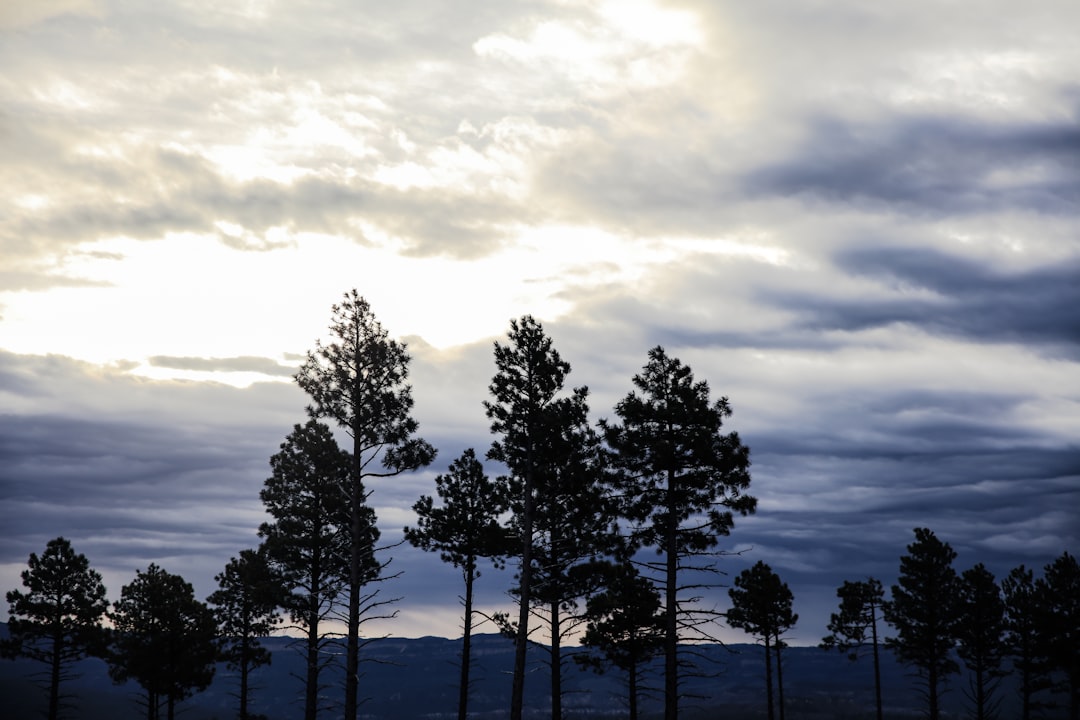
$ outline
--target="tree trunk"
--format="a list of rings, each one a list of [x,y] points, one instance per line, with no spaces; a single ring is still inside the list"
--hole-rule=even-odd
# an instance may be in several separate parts
[[[876,714],[877,720],[883,720],[883,711],[879,655],[877,625],[876,605],[871,604],[871,621],[872,643],[876,707]]]
[[[767,632],[765,638],[766,680],[767,714],[769,720],[775,720],[773,697],[772,668],[771,651],[769,635]]]
[[[629,668],[629,720],[638,720],[638,667],[635,661]]]
[[[986,720],[985,706],[986,702],[986,697],[984,671],[980,668],[976,670],[975,677],[976,690],[975,694],[976,710],[976,720]]]
[[[350,493],[350,525],[351,531],[350,548],[349,593],[346,656],[346,679],[344,716],[345,720],[356,720],[358,704],[359,620],[360,613],[361,563],[361,522],[362,482],[360,429],[358,419],[354,419],[352,430],[353,440],[353,468]]]
[[[779,720],[785,720],[785,707],[783,686],[782,673],[781,639],[777,637],[774,646],[776,657],[776,666],[779,716]]]
[[[533,500],[532,455],[530,442],[526,459],[527,465],[526,476],[524,480],[524,501],[522,523],[522,564],[520,584],[518,627],[515,648],[515,655],[510,716],[511,720],[522,720],[525,666],[528,636],[529,608],[531,601],[532,555],[532,542],[534,505]]]
[[[319,638],[318,634],[319,614],[317,601],[319,586],[317,582],[313,580],[312,587],[312,592],[309,596],[308,619],[308,631],[306,653],[305,720],[316,720],[317,714],[319,668],[318,663],[318,650]]]
[[[458,709],[458,720],[466,720],[470,679],[472,612],[474,573],[475,559],[470,556],[467,561],[465,575],[465,599],[463,637]]]
[[[932,662],[928,671],[928,689],[929,711],[929,720],[939,720],[938,695],[938,676],[937,669],[934,663]]]
[[[249,644],[250,640],[245,629],[245,633],[241,639],[240,678],[240,691],[239,695],[240,709],[240,720],[248,720],[248,683],[249,665],[248,661],[249,655]],[[245,628],[249,627],[249,618],[245,615]]]
[[[559,602],[556,600],[551,603],[551,643],[550,648],[551,676],[551,720],[562,720],[561,693],[561,655]]]
[[[677,662],[678,640],[677,611],[677,578],[678,554],[676,546],[677,540],[677,521],[674,483],[675,477],[673,471],[668,471],[667,484],[666,572],[665,603],[665,709],[664,716],[665,720],[678,720],[678,666]]]
[[[59,691],[62,661],[63,639],[63,631],[62,618],[56,616],[53,625],[53,633],[51,653],[51,671],[48,716],[49,720],[56,720],[59,716]],[[55,607],[59,610],[61,603],[57,600]]]

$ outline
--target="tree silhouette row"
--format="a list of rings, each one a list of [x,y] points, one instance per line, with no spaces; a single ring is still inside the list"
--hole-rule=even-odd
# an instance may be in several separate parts
[[[749,449],[723,426],[733,409],[687,366],[656,346],[611,419],[591,422],[587,386],[566,387],[571,365],[562,359],[540,323],[528,315],[511,322],[506,341],[494,343],[495,371],[484,406],[494,438],[485,456],[501,473],[490,478],[474,448],[466,449],[414,504],[416,524],[403,529],[406,542],[438,555],[463,573],[464,611],[458,717],[468,717],[472,631],[477,614],[492,618],[515,643],[508,715],[523,718],[527,647],[545,647],[550,671],[551,717],[563,718],[562,644],[576,637],[585,649],[572,659],[599,672],[614,667],[626,674],[628,715],[636,720],[643,696],[659,693],[667,720],[677,720],[687,674],[699,672],[694,645],[715,642],[722,622],[758,638],[764,646],[767,712],[784,718],[782,637],[796,622],[791,591],[763,561],[735,577],[727,612],[701,601],[723,583],[721,543],[740,517],[755,513],[758,501],[750,494]],[[290,629],[305,660],[302,694],[305,720],[315,720],[330,710],[356,720],[360,697],[365,623],[394,617],[397,598],[384,594],[384,583],[395,578],[370,500],[373,484],[432,464],[437,450],[417,435],[405,345],[389,338],[366,301],[353,289],[331,311],[328,342],[316,341],[294,378],[310,399],[307,422],[295,425],[270,461],[271,472],[259,495],[269,519],[258,527],[259,548],[240,551],[216,578],[219,588],[202,604],[185,581],[153,564],[124,589],[110,612],[100,577],[63,537],[50,542],[42,558],[32,555],[23,579],[30,592],[10,591],[12,638],[4,650],[46,662],[50,720],[66,705],[61,688],[74,662],[91,654],[107,658],[113,680],[140,683],[147,720],[174,716],[176,705],[211,682],[218,660],[237,672],[238,718],[250,719],[250,671],[272,660],[258,640],[279,629]],[[954,647],[976,678],[972,693],[980,718],[990,718],[1002,659],[1031,638],[1030,660],[1016,661],[1031,674],[1025,703],[1064,677],[1076,716],[1076,609],[1050,603],[1047,586],[1079,595],[1066,581],[1068,562],[1036,582],[1019,570],[1001,599],[993,578],[980,566],[956,577],[949,548],[919,529],[888,602],[878,580],[845,583],[825,644],[851,652],[869,640],[877,658],[879,619],[898,631],[883,643],[922,674],[930,716],[936,719],[938,686],[957,669]],[[518,607],[515,614],[482,612],[473,601],[481,560],[514,570],[508,591]],[[339,626],[344,626],[344,687],[332,693],[325,670],[336,660]],[[1070,611],[1065,641],[1045,628]],[[660,663],[661,687],[653,688],[643,678],[654,660]],[[339,447],[328,420],[350,437],[351,450]],[[1035,611],[1017,610],[1028,596]],[[773,703],[773,667],[779,703]]]

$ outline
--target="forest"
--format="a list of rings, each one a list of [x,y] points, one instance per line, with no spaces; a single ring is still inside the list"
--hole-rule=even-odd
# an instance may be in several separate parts
[[[460,570],[463,610],[455,695],[442,716],[481,717],[469,704],[478,681],[474,675],[477,618],[493,621],[512,647],[503,711],[483,717],[536,718],[537,677],[545,678],[543,718],[585,717],[579,703],[567,703],[571,673],[584,670],[619,678],[622,718],[690,718],[697,684],[719,672],[717,627],[741,629],[758,642],[760,716],[773,720],[811,716],[785,696],[784,673],[791,668],[785,636],[798,622],[789,585],[763,560],[725,582],[716,564],[739,518],[755,513],[748,446],[723,426],[733,408],[677,358],[655,346],[610,420],[591,423],[588,388],[565,386],[569,368],[536,318],[512,319],[506,341],[494,343],[495,370],[484,405],[493,438],[484,454],[467,448],[414,504],[415,523],[404,529],[405,540]],[[362,688],[364,663],[380,639],[364,634],[364,623],[393,616],[394,596],[384,590],[395,576],[370,498],[372,481],[431,466],[437,454],[414,420],[407,347],[389,337],[362,296],[352,289],[332,308],[328,342],[316,341],[293,378],[309,399],[306,421],[296,424],[269,461],[270,473],[259,495],[268,519],[258,527],[259,547],[238,550],[216,577],[218,589],[202,600],[185,579],[151,563],[109,600],[99,572],[62,536],[29,557],[21,588],[8,591],[8,635],[0,646],[4,657],[34,660],[48,720],[79,716],[78,698],[68,689],[86,657],[105,661],[111,681],[142,688],[132,716],[172,720],[227,667],[235,717],[245,720],[279,717],[253,708],[260,686],[251,679],[279,653],[295,653],[301,659],[290,679],[304,719],[369,717],[361,705],[377,688]],[[874,577],[845,580],[819,651],[870,664],[874,701],[861,717],[896,717],[883,699],[882,666],[895,661],[906,668],[921,713],[933,720],[954,716],[941,701],[952,679],[962,677],[963,713],[975,719],[1080,717],[1080,566],[1067,550],[1037,571],[1021,565],[999,580],[982,564],[959,570],[956,552],[928,528],[915,528],[891,587]],[[472,600],[482,562],[511,569],[515,613],[489,613]],[[705,592],[726,586],[731,607],[722,611],[700,601]]]

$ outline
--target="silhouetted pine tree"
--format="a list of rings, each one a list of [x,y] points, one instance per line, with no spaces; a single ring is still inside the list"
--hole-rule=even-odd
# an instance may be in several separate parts
[[[663,650],[665,623],[660,597],[654,584],[640,575],[632,563],[627,560],[598,562],[591,569],[595,585],[603,589],[588,598],[585,613],[586,629],[580,643],[588,651],[575,654],[574,661],[602,673],[610,663],[627,674],[627,682],[629,720],[638,720],[639,700],[646,690],[642,683],[643,667]]]
[[[458,708],[458,720],[467,720],[470,683],[471,645],[474,582],[480,575],[478,564],[479,558],[491,558],[498,566],[508,549],[509,537],[499,520],[509,507],[508,488],[505,480],[494,482],[487,476],[473,449],[469,448],[451,464],[448,474],[436,476],[436,492],[442,504],[436,508],[432,496],[423,496],[412,506],[417,515],[417,528],[404,528],[405,538],[413,545],[427,551],[439,552],[442,559],[461,569],[465,584],[462,650]]]
[[[550,639],[549,652],[552,718],[562,719],[562,641],[575,633],[582,621],[578,613],[578,600],[584,596],[593,582],[592,564],[614,548],[613,541],[616,537],[614,506],[603,483],[599,457],[599,439],[588,423],[587,390],[578,387],[570,397],[560,398],[551,404],[547,418],[550,423],[536,478],[534,498],[532,600],[540,620],[548,625]],[[515,512],[512,525],[522,516]]]
[[[1053,684],[1051,688],[1055,693],[1065,693],[1068,698],[1067,702],[1070,720],[1080,720],[1080,567],[1075,557],[1066,552],[1044,567],[1044,577],[1036,581],[1035,585],[1042,611],[1038,617],[1043,626],[1037,634],[1042,642]]]
[[[294,377],[297,383],[313,400],[307,411],[312,418],[331,418],[349,434],[353,441],[351,472],[348,501],[351,512],[347,625],[345,702],[344,713],[345,720],[355,720],[358,706],[359,637],[362,609],[371,605],[371,596],[362,596],[363,586],[372,580],[365,563],[372,550],[368,517],[372,510],[366,505],[365,479],[393,476],[431,464],[436,454],[435,449],[424,440],[414,437],[419,425],[411,415],[413,404],[411,386],[407,384],[409,357],[404,344],[390,339],[374,315],[368,302],[354,289],[346,293],[341,303],[332,305],[330,331],[333,341],[325,345],[318,341]]]
[[[820,646],[824,649],[835,649],[847,653],[850,661],[855,661],[861,648],[869,644],[872,652],[875,689],[876,715],[878,720],[883,718],[879,649],[878,622],[883,604],[884,590],[880,581],[870,577],[866,581],[845,581],[837,591],[840,601],[839,612],[831,614],[827,629],[832,633],[824,638]]]
[[[1006,648],[1004,641],[1004,605],[993,574],[981,562],[961,575],[959,602],[959,621],[957,627],[957,652],[971,673],[971,685],[966,693],[973,706],[975,720],[992,720],[997,717],[1000,703],[995,697],[1001,677],[1005,674],[1002,669]]]
[[[1021,565],[1012,570],[1002,582],[1005,611],[1005,632],[1003,638],[1012,661],[1013,669],[1019,676],[1018,692],[1021,700],[1021,720],[1030,720],[1045,706],[1036,697],[1050,687],[1044,643],[1040,637],[1045,625],[1041,617],[1044,612],[1035,584],[1032,571]]]
[[[241,551],[238,558],[231,558],[222,573],[214,576],[220,587],[206,599],[212,605],[217,624],[220,656],[229,668],[239,673],[239,720],[249,720],[250,673],[253,669],[271,663],[271,653],[259,644],[259,638],[267,637],[278,624],[279,617],[276,611],[285,601],[282,579],[273,569],[266,556],[265,545],[257,551],[249,549]]]
[[[511,720],[522,720],[526,652],[529,633],[529,620],[533,602],[534,541],[537,495],[543,481],[541,476],[547,465],[545,454],[553,443],[552,434],[560,428],[556,412],[557,400],[571,365],[561,359],[539,322],[529,315],[512,321],[507,344],[494,343],[496,371],[489,388],[494,400],[484,402],[492,433],[502,438],[492,443],[488,458],[506,465],[509,471],[510,496],[515,516],[515,528],[518,532],[514,550],[507,555],[520,558],[517,588],[519,606],[516,633],[510,714]]]
[[[957,555],[948,544],[941,541],[927,528],[915,528],[916,541],[907,546],[908,554],[901,557],[898,584],[891,587],[891,600],[884,605],[885,617],[898,634],[886,639],[886,646],[894,650],[901,661],[915,668],[921,681],[930,720],[938,720],[940,716],[940,697],[948,676],[960,670],[951,653],[955,643],[958,621],[959,579],[951,564]]]
[[[347,529],[352,521],[349,498],[351,480],[349,455],[338,446],[328,426],[315,420],[310,420],[303,426],[297,425],[270,460],[272,475],[265,481],[260,497],[272,521],[261,525],[259,531],[267,557],[281,581],[285,592],[283,604],[296,628],[304,632],[305,678],[305,720],[315,720],[319,709],[321,671],[333,660],[333,655],[325,653],[324,623],[331,615],[349,576],[350,533]],[[367,578],[378,575],[378,566],[372,551],[378,533],[373,512],[369,510],[359,518],[369,535],[368,551],[361,557],[361,568]]]
[[[779,674],[781,661],[782,634],[796,624],[799,615],[792,613],[793,594],[790,589],[769,566],[762,561],[758,561],[755,565],[742,571],[734,580],[735,587],[728,590],[733,605],[727,614],[729,626],[743,630],[762,641],[765,649],[767,710],[769,720],[774,718],[772,675],[772,653],[775,651]],[[784,718],[784,699],[781,683],[779,696],[780,719]]]
[[[137,572],[133,582],[123,587],[120,598],[109,615],[114,627],[113,640],[109,657],[110,675],[117,684],[133,679],[146,690],[147,720],[159,720],[162,701],[166,707],[168,720],[174,720],[176,704],[208,687],[213,679],[217,657],[216,624],[212,610],[195,598],[192,586],[180,576],[169,573],[152,563],[145,572]]]
[[[0,648],[5,657],[26,657],[46,664],[48,669],[40,678],[40,684],[48,695],[48,720],[57,720],[63,710],[71,706],[70,697],[62,692],[62,683],[77,677],[73,670],[74,663],[86,657],[103,651],[104,633],[101,622],[108,607],[101,575],[90,567],[85,555],[75,553],[69,541],[61,536],[49,541],[42,555],[30,554],[27,569],[20,574],[26,591],[12,590],[5,595],[9,605],[8,627],[10,636]]]
[[[621,424],[601,423],[611,454],[609,461],[616,472],[616,486],[623,499],[622,514],[631,521],[636,544],[656,551],[659,560],[643,561],[650,577],[661,590],[665,620],[664,673],[664,720],[677,720],[679,704],[679,643],[712,638],[704,628],[715,617],[694,603],[701,582],[691,597],[679,582],[687,573],[716,572],[713,560],[720,537],[730,535],[736,512],[744,516],[756,510],[756,498],[746,494],[750,481],[748,448],[741,443],[737,433],[722,433],[722,424],[732,412],[726,396],[712,402],[707,382],[695,382],[691,369],[658,347],[649,351],[649,361],[632,381],[638,392],[631,392],[614,407]]]

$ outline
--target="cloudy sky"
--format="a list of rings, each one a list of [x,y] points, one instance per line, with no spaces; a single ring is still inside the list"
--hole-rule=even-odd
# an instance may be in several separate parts
[[[185,576],[203,597],[230,556],[255,544],[268,459],[304,412],[305,398],[289,379],[300,357],[326,332],[331,304],[355,286],[391,334],[409,342],[417,419],[441,455],[429,472],[372,485],[386,539],[398,539],[415,500],[463,449],[491,444],[482,405],[493,370],[492,343],[524,312],[540,318],[580,384],[589,386],[595,418],[607,417],[656,344],[688,364],[735,408],[729,424],[751,448],[758,516],[739,522],[724,549],[747,552],[720,565],[732,575],[758,559],[769,563],[794,589],[802,644],[820,639],[840,581],[872,574],[891,584],[913,527],[928,526],[958,550],[960,569],[982,561],[1000,575],[1021,562],[1039,568],[1064,550],[1080,551],[1080,176],[1080,5],[1072,0],[870,3],[853,0],[398,1],[6,0],[0,12],[0,588],[13,589],[29,554],[62,533],[103,572],[111,597],[150,561]],[[458,574],[419,550],[394,550],[399,618],[382,629],[405,636],[457,634]],[[481,579],[482,603],[503,607],[509,575],[490,572]]]

